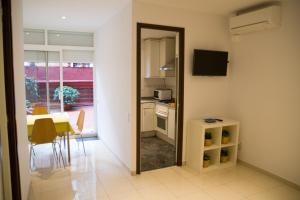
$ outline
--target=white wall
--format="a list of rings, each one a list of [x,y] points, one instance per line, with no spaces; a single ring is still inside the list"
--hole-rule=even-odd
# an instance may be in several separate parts
[[[95,62],[96,70],[97,92],[98,132],[99,136],[103,141],[120,160],[130,169],[131,167],[131,128],[130,123],[131,101],[131,75],[132,57],[131,53],[132,41],[132,6],[131,3],[104,24],[95,34]]]
[[[192,61],[193,49],[197,48],[201,49],[224,50],[230,50],[230,41],[227,26],[227,19],[224,17],[213,15],[206,15],[186,10],[159,6],[138,2],[134,2],[133,23],[134,21],[133,44],[133,53],[132,78],[136,76],[136,22],[148,23],[173,26],[184,27],[185,31],[185,83],[184,124],[183,159],[185,159],[185,143],[187,127],[187,123],[190,119],[208,115],[226,115],[228,100],[228,83],[231,76],[230,74],[226,77],[200,77],[192,76]],[[136,162],[136,120],[136,80],[133,78],[132,83],[132,153],[132,170],[135,170]]]
[[[15,88],[16,110],[16,116],[18,136],[18,142],[19,162],[21,181],[22,199],[27,199],[30,185],[29,160],[28,142],[26,121],[25,102],[25,84],[24,75],[23,54],[24,56],[23,47],[23,30],[22,7],[22,0],[12,0],[12,18],[13,40],[13,51],[14,73]]]
[[[244,35],[239,38],[240,42],[232,42],[233,49],[232,70],[232,80],[230,83],[230,113],[232,117],[241,121],[241,149],[239,153],[239,158],[244,161],[282,177],[300,185],[300,147],[299,143],[300,139],[300,122],[300,41],[299,43],[300,29],[299,23],[300,15],[300,1],[294,0],[290,0],[282,2],[282,25],[279,29],[260,32]]]

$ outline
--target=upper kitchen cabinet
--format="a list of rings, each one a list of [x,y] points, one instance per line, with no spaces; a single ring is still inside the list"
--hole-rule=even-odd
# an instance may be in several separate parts
[[[160,76],[160,40],[158,39],[148,39],[144,40],[144,42],[145,47],[144,48],[144,58],[145,74],[145,78],[159,78]]]
[[[144,56],[143,54],[144,60],[145,78],[157,78],[174,77],[175,75],[175,65],[176,61],[175,56],[175,49],[176,47],[175,42],[175,38],[171,37],[165,37],[167,38],[155,39],[145,39],[144,42]]]

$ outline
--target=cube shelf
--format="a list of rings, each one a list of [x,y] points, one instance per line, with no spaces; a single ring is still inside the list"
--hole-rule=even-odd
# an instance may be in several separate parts
[[[238,143],[239,131],[239,122],[234,120],[227,119],[223,119],[223,122],[209,123],[204,122],[204,120],[191,120],[189,124],[189,128],[187,138],[187,154],[186,160],[189,167],[199,171],[206,171],[232,166],[236,164],[237,156]],[[222,148],[228,150],[229,155],[229,159],[226,163],[221,163],[221,152]],[[204,146],[205,136],[206,131],[212,133],[212,145],[208,146]],[[230,138],[228,144],[222,144],[222,131],[225,130],[229,132],[229,136]],[[210,158],[210,165],[204,169],[203,164],[203,156],[207,154]]]

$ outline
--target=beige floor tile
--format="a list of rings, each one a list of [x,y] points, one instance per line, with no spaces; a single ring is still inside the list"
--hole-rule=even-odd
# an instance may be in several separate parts
[[[86,141],[87,156],[84,156],[81,150],[77,148],[77,142],[71,141],[72,157],[72,165],[65,168],[59,168],[55,167],[47,148],[42,150],[39,146],[39,163],[41,167],[32,173],[31,179],[32,181],[31,196],[30,200],[49,200],[47,199],[63,200],[147,200],[228,200],[300,200],[300,191],[294,189],[275,179],[260,173],[247,167],[240,165],[231,168],[213,171],[201,174],[186,167],[170,167],[141,173],[141,175],[131,176],[129,172],[102,143],[101,141]]]
[[[140,190],[139,191],[140,194],[144,199],[149,200],[168,200],[175,199],[175,197],[165,186],[161,185],[158,185],[147,188],[144,188]]]
[[[247,197],[251,195],[256,194],[260,192],[263,192],[265,189],[258,186],[253,183],[250,182],[246,180],[240,180],[242,181],[237,181],[231,182],[227,184],[224,184],[224,186],[228,188],[234,192],[235,192],[242,195],[243,197]]]
[[[221,186],[212,187],[214,188],[204,189],[205,193],[206,192],[216,200],[241,200],[245,198],[240,194],[231,190],[227,187],[223,186],[225,185],[219,185]]]
[[[206,200],[215,200],[214,198],[207,193],[202,191],[200,191],[196,193],[192,193],[178,196],[176,199],[181,200],[203,200],[201,199]]]
[[[252,195],[247,198],[250,200],[300,200],[300,190],[297,190],[290,187],[284,186],[280,186],[275,188],[253,195]]]

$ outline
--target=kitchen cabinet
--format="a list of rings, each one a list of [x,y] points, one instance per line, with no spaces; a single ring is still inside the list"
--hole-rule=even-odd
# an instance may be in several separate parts
[[[175,140],[175,119],[176,121],[175,114],[175,109],[170,109],[169,107],[168,118],[168,137],[171,139]]]
[[[147,39],[143,41],[145,46],[144,49],[144,67],[145,65],[144,76],[146,78],[159,78],[160,76],[160,40],[158,39]]]
[[[163,38],[159,39],[153,38],[145,39],[144,42],[144,52],[143,56],[144,60],[144,77],[147,78],[157,78],[174,77],[175,75],[175,54],[176,46],[175,42],[176,42],[175,38]],[[164,69],[166,70],[162,70],[161,67]]]
[[[153,131],[155,128],[155,122],[154,124],[155,116],[155,103],[142,103],[141,106],[141,130],[142,132],[149,131]]]

